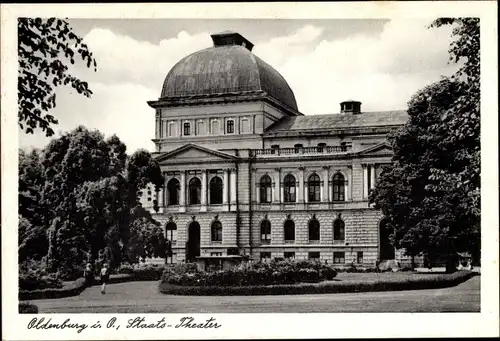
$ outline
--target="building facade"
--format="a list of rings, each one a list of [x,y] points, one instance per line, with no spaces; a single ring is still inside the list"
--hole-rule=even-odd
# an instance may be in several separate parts
[[[381,213],[369,206],[368,196],[383,166],[391,161],[392,151],[386,135],[407,121],[406,111],[362,112],[361,102],[350,100],[340,103],[340,113],[328,115],[304,115],[299,111],[292,89],[278,72],[251,52],[253,44],[236,32],[225,32],[212,35],[214,46],[194,53],[179,61],[166,76],[160,98],[147,103],[156,111],[155,156],[165,176],[165,187],[156,194],[151,187],[146,188],[141,199],[144,206],[150,208],[164,227],[167,238],[172,241],[173,256],[167,262],[192,261],[198,256],[244,255],[256,260],[268,258],[318,259],[341,266],[353,263],[362,266],[373,266],[377,261],[398,258],[398,254],[390,244],[388,231]],[[156,210],[151,209],[156,199]]]

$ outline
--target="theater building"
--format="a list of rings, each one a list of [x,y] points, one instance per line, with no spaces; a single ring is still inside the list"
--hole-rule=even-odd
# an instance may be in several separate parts
[[[364,112],[360,101],[348,100],[332,106],[332,115],[309,115],[300,112],[292,90],[283,77],[273,68],[251,52],[253,44],[238,33],[225,32],[212,35],[214,46],[194,53],[180,60],[166,76],[159,99],[147,103],[155,110],[155,156],[165,176],[165,187],[157,194],[148,186],[141,199],[144,206],[151,209],[155,218],[163,224],[167,238],[172,241],[173,256],[167,262],[193,261],[198,256],[244,255],[256,260],[267,258],[319,259],[340,266],[351,264],[372,266],[378,261],[400,257],[389,242],[389,233],[380,212],[370,207],[368,200],[369,192],[376,182],[382,166],[390,162],[392,151],[386,135],[406,122],[406,111]],[[156,211],[151,207],[157,199]]]

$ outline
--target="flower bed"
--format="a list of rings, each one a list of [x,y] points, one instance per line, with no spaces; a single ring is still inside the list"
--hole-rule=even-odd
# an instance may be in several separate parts
[[[162,282],[159,289],[161,293],[167,294],[178,295],[209,296],[238,296],[261,295],[283,295],[306,294],[346,293],[359,292],[395,291],[408,290],[433,289],[450,287],[455,286],[465,281],[478,274],[470,271],[461,271],[451,274],[443,274],[424,277],[416,275],[415,277],[399,278],[392,279],[388,277],[384,279],[372,281],[326,281],[318,283],[305,283],[273,285],[239,286],[185,286],[170,284],[166,282]]]
[[[273,261],[268,263],[262,262],[253,263],[251,262],[241,264],[231,269],[213,272],[198,271],[195,265],[182,265],[170,267],[166,269],[162,277],[162,282],[168,284],[176,286],[244,286],[261,286],[283,284],[292,284],[301,282],[314,283],[324,280],[331,280],[337,275],[335,270],[319,262],[303,261]]]

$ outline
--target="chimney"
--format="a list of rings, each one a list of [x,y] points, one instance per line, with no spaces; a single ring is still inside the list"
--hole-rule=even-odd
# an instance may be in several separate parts
[[[341,109],[340,113],[347,113],[356,114],[360,114],[361,112],[361,102],[352,100],[348,100],[340,103]]]
[[[244,47],[251,51],[254,45],[248,40],[240,34],[236,32],[230,31],[226,31],[211,35],[215,47],[235,45],[243,46]]]

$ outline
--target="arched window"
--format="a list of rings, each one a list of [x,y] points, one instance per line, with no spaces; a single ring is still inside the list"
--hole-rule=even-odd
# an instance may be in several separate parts
[[[291,203],[296,201],[296,182],[295,177],[291,174],[289,174],[285,176],[284,181],[284,202]]]
[[[309,241],[312,242],[318,242],[320,239],[320,224],[318,220],[316,219],[312,219],[309,223],[308,229],[309,235]]]
[[[333,201],[345,201],[345,182],[344,177],[341,173],[336,173],[333,178]]]
[[[344,222],[340,219],[336,219],[334,222],[334,224],[333,229],[334,227],[333,235],[334,243],[341,243],[345,242],[345,226]]]
[[[285,243],[291,243],[295,241],[295,225],[292,219],[287,219],[284,224],[284,235]]]
[[[261,241],[269,243],[271,239],[271,224],[269,220],[266,219],[261,222],[260,231],[261,229]]]
[[[191,179],[189,183],[189,204],[193,205],[200,204],[201,202],[201,182],[198,178],[194,177],[196,178]]]
[[[176,241],[177,227],[175,223],[173,222],[168,222],[166,226],[166,239],[173,243],[174,244],[173,242]]]
[[[174,178],[169,181],[167,185],[168,199],[168,205],[179,205],[179,200],[180,184],[178,180]]]
[[[299,153],[303,147],[303,145],[301,144],[295,144],[294,147],[295,149],[295,153]]]
[[[313,174],[309,177],[308,182],[308,201],[311,202],[319,202],[320,200],[320,184],[321,186],[320,178],[317,174]]]
[[[210,182],[210,204],[222,204],[223,196],[223,183],[222,179],[216,176],[217,177],[212,178]]]
[[[222,225],[219,221],[215,221],[212,223],[211,230],[211,241],[215,241],[220,242],[222,241]]]
[[[270,203],[272,200],[271,194],[272,194],[271,188],[272,186],[272,181],[270,177],[271,176],[265,175],[261,178],[260,183],[260,202],[263,203]]]
[[[326,146],[326,143],[319,143],[317,149],[318,153],[323,153],[324,150]]]

